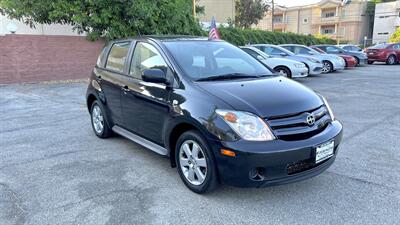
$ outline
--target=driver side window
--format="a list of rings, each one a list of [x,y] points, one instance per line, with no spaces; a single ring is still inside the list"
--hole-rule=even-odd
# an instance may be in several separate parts
[[[130,75],[137,79],[142,79],[142,74],[144,70],[149,69],[160,69],[167,73],[167,69],[168,67],[162,56],[155,47],[147,43],[142,42],[138,42],[136,45],[132,59],[130,69]]]
[[[295,47],[294,51],[296,55],[297,54],[304,54],[309,55],[309,50],[305,48],[301,47]]]

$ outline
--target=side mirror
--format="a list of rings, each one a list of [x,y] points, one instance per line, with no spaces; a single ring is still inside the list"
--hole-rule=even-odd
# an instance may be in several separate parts
[[[279,53],[279,55],[285,57],[283,56],[287,56],[287,54],[283,52]]]
[[[160,69],[147,69],[143,71],[142,77],[143,81],[147,82],[156,83],[162,83],[167,84],[167,80],[166,75],[164,71]]]
[[[308,52],[310,55],[314,55],[316,54],[312,51],[308,51]]]

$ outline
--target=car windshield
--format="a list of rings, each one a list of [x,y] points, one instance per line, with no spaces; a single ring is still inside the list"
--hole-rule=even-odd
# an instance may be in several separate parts
[[[284,52],[289,55],[296,55],[294,53],[286,49],[279,46],[274,46],[271,48],[279,49],[279,50]]]
[[[252,57],[240,49],[226,42],[220,41],[167,41],[163,42],[179,66],[187,76],[196,81],[224,79],[230,79],[252,77],[257,77],[270,75],[274,75],[269,69]]]
[[[388,47],[390,45],[386,44],[380,44],[376,45],[370,48],[377,49],[384,49]]]
[[[312,48],[322,54],[323,54],[327,53],[321,49],[317,47]]]

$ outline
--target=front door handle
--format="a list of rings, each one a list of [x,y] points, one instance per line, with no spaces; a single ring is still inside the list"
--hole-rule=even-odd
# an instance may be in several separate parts
[[[98,79],[96,80],[101,81],[102,79],[102,77],[100,75],[95,77]]]
[[[130,90],[128,86],[124,86],[123,88],[122,86],[122,90],[125,94],[126,93],[130,92]]]

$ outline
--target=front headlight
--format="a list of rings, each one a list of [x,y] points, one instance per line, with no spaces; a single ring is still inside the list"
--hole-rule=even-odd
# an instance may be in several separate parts
[[[322,96],[321,95],[322,101],[323,99],[324,105],[325,105],[332,120],[335,120],[335,118],[332,110],[326,99]]]
[[[274,140],[275,137],[270,129],[266,123],[259,117],[251,113],[247,112],[228,110],[217,109],[216,112],[239,136],[245,140],[250,141],[267,141]]]
[[[293,65],[297,68],[303,68],[306,66],[302,63],[297,63]]]

